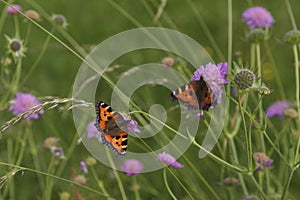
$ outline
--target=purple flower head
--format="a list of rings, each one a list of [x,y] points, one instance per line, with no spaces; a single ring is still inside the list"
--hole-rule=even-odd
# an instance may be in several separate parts
[[[272,159],[271,159],[266,155],[262,152],[255,152],[253,155],[253,157],[256,162],[257,167],[256,170],[259,171],[262,169],[267,168],[268,168],[272,165],[273,161]]]
[[[122,166],[121,165],[121,169],[125,172],[126,172],[126,175],[129,176],[135,175],[135,176],[139,175],[139,174],[143,168],[143,164],[139,161],[134,159],[128,159],[130,160],[125,160]]]
[[[22,11],[22,7],[19,5],[14,4],[14,5],[9,6],[7,9],[7,13],[11,15],[17,15],[19,10],[20,13]]]
[[[87,131],[87,138],[94,138],[98,139],[99,142],[102,143],[102,140],[100,134],[95,125],[95,121],[94,120],[92,121],[88,124]]]
[[[173,167],[179,168],[183,168],[183,165],[181,163],[177,162],[175,158],[169,154],[165,153],[167,152],[163,152],[158,154],[158,158],[162,161],[167,165]]]
[[[130,121],[128,125],[127,126],[129,132],[136,133],[140,133],[140,131],[137,126],[138,125],[137,121],[130,119],[123,115],[122,116],[125,121]]]
[[[88,173],[88,169],[86,163],[84,161],[80,161],[80,168],[85,172],[83,173]]]
[[[266,115],[270,118],[276,116],[280,117],[281,118],[285,117],[284,116],[284,111],[290,108],[290,102],[286,101],[277,101],[267,108],[266,113]]]
[[[228,72],[228,63],[224,62],[225,63],[219,63],[216,65],[212,63],[208,63],[204,68],[204,66],[200,66],[194,73],[193,78],[192,76],[191,81],[201,80],[200,79],[202,76],[207,85],[213,93],[216,100],[217,104],[220,104],[222,100],[222,95],[223,91],[222,90],[221,85],[224,84],[228,83],[228,79],[226,78],[225,77]]]
[[[256,7],[249,8],[244,11],[242,15],[242,21],[246,23],[250,27],[248,28],[253,29],[256,27],[271,27],[271,26],[275,21],[271,14],[265,8],[258,6]]]
[[[24,112],[33,107],[41,104],[41,103],[34,95],[27,93],[18,93],[17,92],[16,97],[13,101],[10,106],[10,110],[14,113],[12,114],[16,115],[16,116]],[[28,120],[33,119],[37,119],[39,114],[43,114],[44,112],[44,110],[42,109],[36,113],[29,115],[30,116],[26,115],[23,117]]]
[[[55,157],[63,158],[64,156],[64,152],[62,147],[59,147],[54,146],[50,147],[50,149],[52,153]]]

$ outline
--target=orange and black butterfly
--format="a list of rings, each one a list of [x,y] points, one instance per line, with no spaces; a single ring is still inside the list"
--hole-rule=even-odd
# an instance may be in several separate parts
[[[185,104],[188,108],[189,109],[198,109],[208,111],[208,110],[212,105],[212,96],[209,88],[203,78],[202,76],[199,81],[192,81],[189,83],[182,86],[175,90],[171,93],[171,97],[173,100],[177,100]]]
[[[95,125],[98,130],[100,133],[101,141],[109,147],[112,148],[113,151],[122,156],[124,156],[126,152],[127,146],[127,139],[128,135],[126,131],[127,131],[127,125],[128,125],[130,121],[125,121],[121,114],[115,111],[108,105],[103,102],[97,102],[95,108],[96,106],[96,114],[97,116]]]

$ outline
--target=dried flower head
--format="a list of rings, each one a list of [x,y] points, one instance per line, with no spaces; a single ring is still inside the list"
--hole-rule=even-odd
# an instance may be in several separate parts
[[[242,15],[242,21],[246,23],[247,23],[250,29],[254,29],[256,27],[265,27],[269,28],[275,21],[271,14],[265,8],[258,6],[256,7],[249,8],[244,11]]]
[[[62,192],[60,193],[59,194],[59,195],[60,198],[58,199],[63,200],[70,200],[71,194],[67,192]]]
[[[255,78],[255,76],[253,72],[247,69],[243,69],[236,73],[234,77],[234,82],[237,86],[239,89],[244,90],[251,88],[254,82]]]
[[[223,91],[222,90],[221,85],[224,84],[228,83],[228,79],[224,77],[227,75],[228,71],[228,63],[224,62],[225,63],[219,63],[216,65],[212,63],[208,63],[204,68],[204,66],[200,66],[194,73],[193,78],[192,76],[191,81],[199,80],[202,76],[207,85],[210,89],[214,96],[218,105],[222,102],[222,95]]]
[[[49,137],[45,139],[43,144],[43,148],[47,149],[51,149],[51,147],[56,146],[58,142],[59,139],[56,137]]]
[[[97,162],[95,158],[94,160],[94,158],[89,156],[85,161],[87,165],[88,166],[92,166],[96,164]]]
[[[126,172],[126,175],[129,176],[135,175],[135,176],[139,175],[139,174],[143,168],[143,164],[139,161],[134,159],[128,159],[130,160],[125,160],[122,166],[121,165],[121,169],[125,172]]]
[[[11,15],[17,15],[19,11],[20,13],[22,11],[22,7],[19,5],[14,4],[14,5],[9,6],[7,9],[7,13]]]
[[[67,21],[64,15],[58,14],[53,14],[52,19],[55,24],[64,28],[67,26]]]
[[[298,116],[298,114],[297,110],[296,110],[293,108],[289,108],[284,110],[284,115],[291,118],[297,118]]]
[[[15,98],[10,104],[10,109],[13,113],[16,116],[26,111],[31,108],[40,104],[42,103],[33,95],[28,93],[17,93]],[[35,113],[29,116],[27,115],[24,116],[24,118],[28,120],[33,119],[37,119],[39,115],[44,113],[44,110],[41,110],[37,113]]]
[[[290,102],[286,101],[277,101],[267,108],[266,113],[266,115],[270,118],[276,116],[280,117],[281,118],[285,117],[284,116],[284,112],[285,110],[290,108]]]
[[[172,67],[176,62],[175,58],[168,56],[169,57],[165,57],[161,59],[160,63],[164,66],[168,67]]]
[[[253,155],[253,157],[256,162],[257,167],[256,170],[259,171],[265,168],[269,168],[272,165],[273,161],[272,159],[271,159],[266,155],[262,152],[255,152]]]
[[[74,177],[73,182],[80,185],[85,185],[87,181],[85,177],[86,176],[80,175],[78,175]]]
[[[181,163],[177,162],[175,158],[169,154],[165,152],[160,153],[158,154],[158,158],[162,161],[168,166],[179,168],[183,168],[183,165]]]
[[[289,43],[292,44],[299,44],[300,42],[300,31],[298,30],[294,30],[287,32],[284,37],[284,40]]]
[[[224,179],[223,182],[224,185],[229,185],[227,186],[234,185],[239,185],[239,180],[233,177],[228,177]]]
[[[40,15],[37,11],[33,10],[29,10],[25,11],[25,16],[26,16],[31,19],[37,21],[41,21]]]

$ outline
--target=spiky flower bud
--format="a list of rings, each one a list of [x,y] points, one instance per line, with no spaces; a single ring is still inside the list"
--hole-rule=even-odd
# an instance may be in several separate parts
[[[63,28],[67,26],[67,21],[64,15],[58,14],[54,14],[52,17],[53,22],[57,25],[63,27]]]
[[[299,44],[300,42],[300,31],[298,30],[294,30],[287,32],[284,37],[284,40],[289,43],[292,44]]]
[[[244,90],[252,87],[253,84],[255,79],[255,76],[253,72],[247,69],[243,69],[245,70],[240,70],[239,72],[235,74],[234,78],[234,82],[237,86],[239,89]]]
[[[252,43],[258,43],[268,39],[269,36],[268,36],[266,31],[260,28],[255,28],[257,29],[250,30],[246,36],[248,41],[250,41]]]

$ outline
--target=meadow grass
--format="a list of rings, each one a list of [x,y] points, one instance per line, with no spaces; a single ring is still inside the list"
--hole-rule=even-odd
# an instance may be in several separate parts
[[[0,123],[0,199],[202,199],[298,199],[299,194],[300,107],[299,52],[300,33],[297,29],[297,20],[300,16],[296,11],[300,6],[299,2],[286,0],[269,3],[249,0],[244,2],[228,0],[223,2],[201,1],[158,0],[148,1],[114,1],[116,0],[82,2],[66,1],[62,2],[16,1],[1,0],[0,37],[1,48]],[[153,122],[153,129],[142,129],[143,134],[159,128],[158,134],[148,138],[140,138],[139,133],[129,134],[128,151],[140,153],[149,151],[160,162],[166,164],[164,168],[144,173],[139,173],[147,164],[140,160],[133,161],[132,168],[121,171],[97,161],[83,143],[85,135],[92,134],[100,140],[98,131],[93,125],[87,126],[90,119],[95,121],[96,116],[82,116],[81,128],[74,126],[72,111],[77,108],[93,110],[95,101],[110,102],[112,92],[121,76],[132,71],[133,67],[146,63],[161,63],[168,57],[167,66],[179,72],[189,81],[195,70],[191,64],[171,52],[147,49],[131,52],[116,59],[103,74],[93,102],[75,98],[72,94],[77,71],[82,63],[93,68],[96,64],[85,59],[93,48],[107,38],[125,30],[150,26],[169,28],[188,35],[204,46],[216,64],[222,62],[228,62],[227,82],[223,95],[227,100],[225,104],[225,120],[220,137],[214,139],[218,142],[210,152],[202,143],[206,132],[211,129],[210,122],[213,118],[212,110],[217,109],[217,105],[202,115],[196,133],[189,133],[190,127],[186,128],[187,134],[179,131],[179,116],[186,115],[186,122],[200,119],[186,109],[181,110],[179,104],[171,101],[169,89],[163,87],[164,79],[154,79],[134,92],[130,100],[130,113],[123,113],[135,120],[142,128]],[[270,26],[257,29],[249,28],[242,18],[243,11],[254,6],[264,6],[276,20]],[[191,145],[176,161],[171,156],[176,152],[165,152],[170,155],[155,153],[159,149],[168,144],[177,135]],[[117,157],[109,148],[97,141],[96,145],[103,149],[102,153],[107,159],[111,166],[115,166]],[[162,105],[167,116],[165,123],[156,115],[151,115],[149,109],[154,104]],[[100,76],[96,73],[81,86],[82,90],[91,82]],[[31,105],[24,110],[22,106],[16,107],[19,101],[28,102],[29,98]],[[23,9],[6,11],[11,4],[19,4]],[[40,17],[27,14],[27,10],[34,10]],[[199,158],[199,150],[207,153],[207,157]]]

